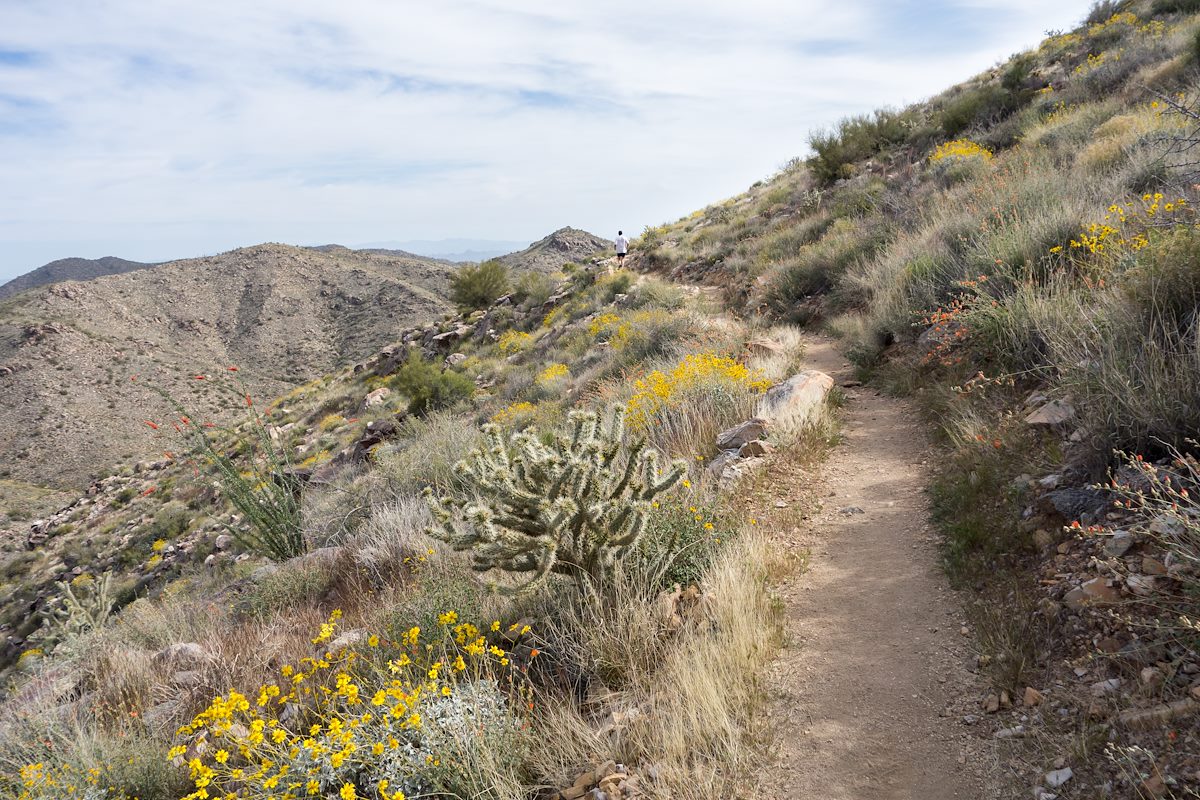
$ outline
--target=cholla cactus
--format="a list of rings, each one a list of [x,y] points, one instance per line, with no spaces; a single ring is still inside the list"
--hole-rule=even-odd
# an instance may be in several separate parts
[[[115,601],[112,592],[112,573],[106,572],[98,579],[86,573],[80,575],[69,582],[63,581],[55,583],[61,594],[47,603],[45,619],[57,641],[70,639],[104,624],[110,615]]]
[[[615,561],[636,545],[644,529],[654,497],[674,486],[684,475],[687,464],[678,460],[662,471],[659,452],[641,440],[626,446],[623,408],[614,408],[603,427],[594,412],[571,412],[569,435],[559,435],[550,447],[542,443],[533,428],[513,435],[507,444],[495,425],[484,425],[485,445],[454,466],[458,475],[479,494],[479,499],[439,498],[426,491],[436,523],[426,532],[457,550],[471,552],[474,569],[480,572],[495,570],[532,575],[509,593],[525,593],[543,584],[552,573],[569,576],[588,592],[607,584]]]

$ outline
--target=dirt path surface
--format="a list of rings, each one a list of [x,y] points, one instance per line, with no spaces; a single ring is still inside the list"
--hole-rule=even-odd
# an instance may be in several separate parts
[[[989,798],[998,796],[989,785],[995,761],[990,742],[964,723],[963,716],[976,712],[981,690],[968,668],[973,658],[960,604],[938,566],[937,537],[929,521],[924,482],[928,473],[928,443],[911,407],[868,388],[851,386],[843,414],[843,439],[821,470],[822,498],[812,517],[777,535],[785,548],[809,554],[809,567],[779,588],[786,605],[785,644],[769,675],[770,723],[777,741],[778,759],[759,785],[760,798],[837,800]],[[850,367],[829,341],[814,338],[808,342],[807,367],[830,373],[839,384],[850,380]]]

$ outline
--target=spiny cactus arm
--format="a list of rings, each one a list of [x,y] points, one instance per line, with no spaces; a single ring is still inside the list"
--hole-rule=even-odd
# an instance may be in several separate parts
[[[621,471],[621,478],[607,495],[614,499],[622,496],[638,475],[641,464],[641,455],[646,447],[645,439],[639,439],[631,448]]]
[[[604,460],[606,464],[612,463],[619,453],[625,436],[626,410],[623,406],[614,404],[610,409],[606,425],[602,432],[602,438],[607,444],[603,454]]]
[[[653,448],[648,448],[641,453],[639,457],[642,486],[635,499],[648,500],[671,488],[681,480],[687,472],[688,466],[686,462],[680,459],[672,461],[667,471],[661,471],[659,467],[659,452]]]
[[[651,507],[650,502],[640,501],[632,505],[622,521],[622,528],[624,532],[611,538],[608,543],[610,548],[627,548],[636,544],[645,530]]]

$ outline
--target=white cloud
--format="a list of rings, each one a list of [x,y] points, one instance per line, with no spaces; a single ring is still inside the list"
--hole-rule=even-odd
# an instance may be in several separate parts
[[[1047,4],[1030,0],[962,0],[931,3],[849,0],[839,3],[710,0],[600,3],[457,0],[425,4],[360,0],[278,0],[208,3],[62,0],[6,5],[0,42],[0,183],[9,188],[0,199],[0,280],[65,255],[185,256],[267,239],[301,243],[464,236],[530,240],[561,224],[574,224],[604,233],[657,223],[736,192],[803,150],[807,132],[852,112],[920,99],[1038,40],[1044,28],[1069,26],[1085,12],[1087,0]]]

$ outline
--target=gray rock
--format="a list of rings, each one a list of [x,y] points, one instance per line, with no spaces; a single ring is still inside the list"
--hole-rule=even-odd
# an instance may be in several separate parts
[[[770,443],[763,440],[757,440],[745,443],[738,451],[738,455],[742,458],[751,458],[764,456],[772,453],[776,450]]]
[[[1125,555],[1133,545],[1133,537],[1128,531],[1118,530],[1113,532],[1104,546],[1105,553],[1110,556],[1115,557],[1120,557]]]
[[[799,426],[815,421],[822,411],[826,397],[834,384],[832,377],[819,371],[809,370],[800,373],[770,388],[759,401],[757,415],[772,425]]]
[[[173,667],[179,670],[190,670],[199,668],[211,660],[211,656],[207,650],[198,643],[189,642],[172,644],[157,653],[153,658],[155,665]]]
[[[366,409],[374,408],[383,405],[392,393],[391,389],[387,387],[381,387],[372,391],[365,396],[362,406]]]
[[[727,466],[723,471],[718,482],[718,490],[724,492],[731,490],[741,480],[747,475],[766,466],[766,458],[751,458],[749,459],[741,459]]]
[[[1025,422],[1030,425],[1045,426],[1053,426],[1065,424],[1075,417],[1075,409],[1069,404],[1063,401],[1055,400],[1045,404],[1026,417]]]
[[[234,540],[232,536],[228,534],[222,534],[217,536],[214,542],[214,547],[220,551],[226,551],[232,548],[234,544]]]
[[[1062,786],[1073,778],[1073,771],[1068,766],[1066,768],[1055,770],[1046,774],[1044,780],[1045,784],[1051,788],[1058,788]]]
[[[466,360],[467,360],[467,355],[457,352],[447,356],[444,363],[448,367],[456,366]]]
[[[753,441],[762,439],[768,428],[768,423],[765,419],[754,418],[719,433],[716,440],[717,447],[721,450],[738,450],[745,445]]]

